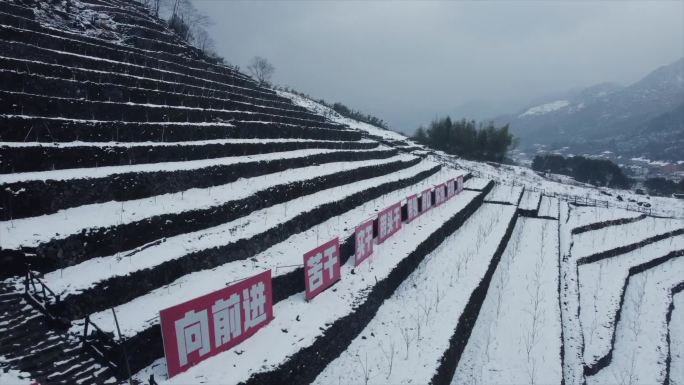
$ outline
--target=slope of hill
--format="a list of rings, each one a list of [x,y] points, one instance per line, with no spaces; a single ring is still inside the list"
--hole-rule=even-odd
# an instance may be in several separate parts
[[[152,374],[158,383],[376,383],[399,382],[447,384],[465,379],[495,383],[527,379],[582,384],[619,370],[637,345],[640,367],[648,368],[648,379],[666,380],[682,346],[679,333],[669,334],[668,314],[682,279],[667,269],[681,266],[684,201],[638,196],[627,191],[599,190],[556,176],[542,176],[523,168],[466,161],[424,148],[396,133],[344,118],[308,99],[264,88],[235,69],[205,61],[196,51],[171,36],[165,24],[130,0],[91,0],[67,3],[0,0],[0,72],[4,82],[0,83],[0,251],[0,380],[4,383],[40,383],[85,384],[146,382]],[[159,311],[267,270],[272,274],[273,319],[247,340],[168,379]],[[340,242],[341,281],[307,302],[302,254],[337,236]],[[373,255],[355,267],[356,226],[374,220]],[[380,241],[378,213],[396,202],[402,207],[397,234]],[[622,320],[635,319],[655,337],[650,346],[628,334]],[[441,185],[462,176],[465,188],[445,199]],[[632,306],[642,288],[653,304],[649,309]],[[409,221],[408,197],[416,196],[418,216]],[[622,272],[620,276],[604,274],[604,262]]]
[[[598,152],[609,150],[623,155],[673,161],[684,159],[684,84],[684,58],[657,69],[632,85],[625,87],[607,83],[594,86],[581,91],[568,94],[562,99],[549,101],[530,107],[516,115],[504,116],[497,119],[502,122],[510,122],[512,131],[520,137],[525,147],[537,143],[558,146],[570,146],[573,152]]]

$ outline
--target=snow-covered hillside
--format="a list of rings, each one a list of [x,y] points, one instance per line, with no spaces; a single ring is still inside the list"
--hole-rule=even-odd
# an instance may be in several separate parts
[[[635,195],[628,191],[601,190],[554,175],[539,175],[526,168],[468,161],[420,146],[398,133],[342,117],[329,108],[297,95],[265,88],[232,67],[212,63],[174,37],[163,22],[147,14],[140,4],[126,0],[89,0],[67,3],[32,0],[0,0],[0,202],[0,382],[84,384],[147,382],[152,375],[158,384],[231,383],[262,384],[329,383],[541,383],[592,384],[636,381],[682,383],[682,314],[684,210],[683,201]],[[188,300],[225,289],[270,270],[273,318],[245,340],[169,378],[159,313]],[[339,241],[340,280],[307,301],[303,254],[336,237]],[[368,240],[374,252],[357,266],[357,226],[372,222]],[[393,232],[387,237],[388,221],[379,219],[391,207]],[[185,349],[198,348],[197,334],[192,334]],[[450,189],[462,177],[463,191]]]
[[[529,108],[526,111],[519,115],[519,117],[523,117],[533,115],[542,115],[551,112],[556,111],[562,108],[564,108],[570,105],[570,102],[566,100],[560,100],[556,101],[537,106]]]

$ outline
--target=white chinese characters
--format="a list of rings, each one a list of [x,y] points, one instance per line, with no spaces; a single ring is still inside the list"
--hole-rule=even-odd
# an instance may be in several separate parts
[[[309,285],[312,291],[319,289],[324,282],[324,268],[328,278],[332,278],[334,275],[334,270],[337,264],[337,259],[335,253],[336,249],[334,245],[325,249],[322,253],[320,252],[316,253],[315,255],[308,259],[307,263],[309,280]]]
[[[339,239],[336,238],[304,254],[304,268],[305,276],[306,296],[307,300],[311,299],[340,278],[339,247]]]
[[[391,206],[379,214],[378,219],[378,242],[381,243],[382,242],[400,229],[402,221],[401,216],[401,207],[400,202],[396,204]]]
[[[240,336],[242,332],[240,309],[240,296],[237,294],[232,294],[228,300],[220,299],[213,304],[212,311],[214,319],[214,326],[215,346],[220,346],[229,342],[232,338]]]
[[[200,356],[206,355],[210,350],[208,319],[206,310],[196,312],[191,310],[186,313],[184,317],[175,322],[175,327],[179,361],[181,366],[187,365],[188,361],[188,355],[193,352],[198,351]]]
[[[371,220],[357,227],[355,233],[355,266],[357,266],[373,253],[373,221]]]
[[[269,270],[220,290],[161,311],[160,316],[168,374],[172,376],[181,372],[200,361],[238,344],[272,319],[271,274]]]
[[[418,198],[415,194],[407,199],[407,212],[408,220],[409,222],[416,218],[420,214],[418,200]]]

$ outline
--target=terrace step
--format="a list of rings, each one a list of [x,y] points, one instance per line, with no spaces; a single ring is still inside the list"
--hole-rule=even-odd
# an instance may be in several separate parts
[[[61,33],[57,30],[43,28],[40,23],[15,17],[9,14],[3,13],[0,16],[0,30],[5,41],[26,43],[45,49],[88,57],[95,57],[124,64],[136,66],[143,65],[153,67],[158,70],[179,73],[185,73],[189,76],[217,82],[231,84],[237,86],[251,88],[254,93],[274,95],[273,91],[260,88],[254,80],[240,76],[235,76],[235,72],[227,67],[220,67],[205,63],[204,68],[199,68],[187,66],[187,61],[179,56],[173,61],[163,60],[151,55],[151,51],[130,49],[125,46],[108,43],[102,40],[85,37],[77,34]],[[159,42],[164,48],[159,50],[176,55],[183,52],[188,52],[188,48]],[[13,24],[21,24],[31,29],[25,29],[5,24],[9,22]],[[218,69],[222,72],[214,72],[213,69]]]
[[[151,165],[116,166],[111,168],[79,169],[49,171],[36,173],[14,174],[7,176],[0,192],[0,199],[3,203],[4,210],[0,211],[0,218],[7,220],[53,213],[61,209],[88,204],[107,202],[112,200],[123,201],[183,191],[192,188],[204,188],[229,183],[241,178],[247,178],[315,164],[345,161],[389,158],[398,153],[393,148],[361,151],[329,150],[305,150],[282,153],[255,155],[251,159],[229,158],[163,163]]]
[[[129,75],[125,73],[118,73],[101,71],[46,62],[4,56],[0,56],[0,68],[13,73],[25,73],[42,76],[41,80],[52,78],[62,79],[87,83],[115,85],[132,89],[143,88],[149,90],[178,94],[225,99],[237,102],[256,104],[263,106],[283,109],[310,114],[305,108],[294,105],[288,100],[267,98],[251,96],[241,88],[230,87],[223,84],[209,84],[210,87],[200,86]],[[15,90],[23,86],[14,85]],[[312,118],[320,119],[313,114]]]
[[[309,119],[308,115],[297,113],[284,116],[280,110],[251,111],[230,109],[177,106],[158,104],[145,104],[126,102],[95,101],[79,99],[46,96],[33,94],[0,91],[0,114],[13,115],[28,115],[59,118],[76,119],[109,120],[118,120],[124,122],[179,122],[190,123],[241,120],[255,120],[286,124],[302,125],[312,127],[327,128],[330,126],[321,121]]]
[[[231,138],[260,138],[269,139],[280,138],[322,140],[357,141],[361,139],[361,133],[357,131],[343,130],[334,125],[324,125],[319,128],[304,126],[272,123],[247,120],[247,121],[184,123],[154,122],[150,123],[69,119],[33,116],[0,115],[0,140],[10,142],[69,142],[73,141],[100,142],[112,141],[117,142],[167,142],[224,139]]]
[[[242,87],[193,76],[183,73],[160,70],[154,67],[144,66],[145,62],[137,65],[89,56],[70,53],[62,51],[43,48],[36,45],[13,41],[0,40],[0,47],[4,58],[14,58],[42,63],[52,63],[56,60],[61,66],[85,69],[89,71],[98,71],[104,75],[113,74],[122,74],[126,76],[179,84],[238,93],[246,96],[279,102],[284,102],[281,97],[260,92],[257,87]]]
[[[114,48],[105,47],[99,42],[95,44],[81,41],[81,37],[74,35],[68,38],[56,36],[51,30],[47,33],[13,27],[2,23],[3,19],[11,19],[12,15],[0,14],[0,31],[5,52],[4,56],[27,58],[49,62],[51,60],[41,60],[41,57],[57,56],[61,57],[60,64],[76,67],[81,66],[92,69],[126,73],[134,75],[178,82],[189,81],[193,84],[210,84],[241,89],[252,96],[276,100],[282,99],[272,91],[258,86],[252,79],[247,79],[230,74],[213,72],[159,59],[135,52],[122,51],[120,47]]]
[[[300,107],[284,101],[277,101],[249,96],[240,89],[223,89],[200,87],[146,78],[135,77],[124,74],[109,73],[98,71],[6,57],[0,57],[0,66],[5,89],[9,91],[37,94],[60,97],[83,98],[104,101],[150,103],[153,96],[158,103],[184,106],[239,106],[257,111],[270,111],[307,117],[316,121],[323,121],[320,117]]]
[[[0,142],[0,174],[21,172],[44,171],[62,169],[143,164],[241,156],[308,149],[324,149],[359,150],[376,148],[379,143],[373,142],[282,140],[271,141],[265,140],[219,140],[211,142],[176,142],[159,144],[147,143],[122,144],[110,142],[100,143],[78,143],[63,145],[32,142],[15,145],[8,142]]]
[[[57,330],[48,322],[46,317],[32,306],[25,300],[24,295],[5,285],[0,285],[0,311],[11,324],[20,326],[8,327],[0,325],[0,354],[5,359],[1,366],[29,373],[35,382],[48,384],[72,384],[77,380],[79,384],[100,384],[107,380],[114,381],[115,377],[111,369],[98,363],[95,359],[85,352],[81,346],[79,339]],[[71,376],[76,373],[82,373],[76,377]]]
[[[232,100],[206,96],[195,96],[174,92],[166,92],[153,89],[133,88],[104,83],[81,82],[73,80],[68,80],[49,78],[24,72],[17,72],[0,70],[0,81],[6,85],[5,90],[13,92],[18,95],[40,95],[44,97],[51,97],[59,100],[64,98],[97,102],[133,104],[155,106],[177,107],[198,109],[231,111],[238,110],[248,113],[270,115],[278,117],[311,121],[315,124],[322,122],[319,116],[283,105],[286,108],[264,106],[250,103],[237,102]]]

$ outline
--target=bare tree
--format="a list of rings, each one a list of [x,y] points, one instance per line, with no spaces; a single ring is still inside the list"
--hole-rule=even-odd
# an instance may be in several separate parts
[[[173,0],[171,16],[169,20],[169,25],[176,33],[180,38],[189,43],[196,42],[197,35],[202,32],[206,34],[205,28],[212,24],[211,19],[197,10],[190,0]],[[156,12],[158,12],[159,3],[155,4]]]
[[[275,69],[265,57],[255,56],[251,61],[247,68],[251,75],[262,85],[270,83],[271,78],[275,70]]]
[[[388,367],[389,371],[386,377],[387,380],[391,376],[393,365],[394,358],[395,354],[395,344],[394,339],[390,335],[389,350],[387,351],[385,350],[381,342],[380,344],[380,348],[384,356],[388,363]]]
[[[195,33],[194,39],[196,48],[200,49],[205,55],[213,51],[214,47],[214,41],[206,30],[200,27]]]

